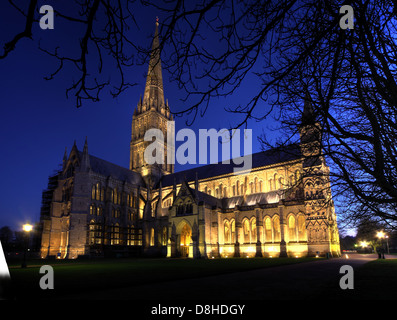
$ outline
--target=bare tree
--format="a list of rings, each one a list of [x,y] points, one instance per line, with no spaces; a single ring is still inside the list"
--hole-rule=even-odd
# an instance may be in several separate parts
[[[321,147],[331,169],[332,185],[345,210],[339,213],[354,221],[366,217],[382,221],[395,229],[397,217],[397,132],[396,33],[396,6],[391,0],[374,3],[367,0],[353,0],[348,3],[354,10],[354,29],[341,29],[340,22],[342,15],[339,11],[342,5],[339,1],[317,0],[248,0],[148,1],[138,3],[150,6],[161,15],[160,28],[163,65],[186,94],[184,108],[178,110],[177,114],[190,115],[192,120],[205,114],[214,97],[231,96],[251,77],[257,77],[256,92],[249,96],[244,104],[228,107],[235,120],[233,127],[245,126],[250,119],[263,120],[272,115],[276,117],[284,134],[276,144],[299,143],[300,125],[304,104],[310,102],[315,120],[321,127]],[[97,101],[102,88],[113,85],[115,96],[129,86],[124,80],[124,67],[131,65],[133,52],[149,53],[136,45],[126,31],[134,26],[134,15],[131,7],[139,4],[133,1],[87,0],[77,1],[65,11],[57,10],[56,14],[70,23],[81,24],[82,36],[78,55],[74,57],[62,55],[60,48],[42,50],[59,60],[59,67],[49,78],[58,74],[68,63],[75,67],[80,76],[67,91],[74,91],[77,107],[85,99]],[[30,36],[36,1],[31,0],[26,12],[20,9],[26,16],[26,27],[6,44],[2,57],[9,55],[20,38]],[[104,54],[110,54],[120,75],[119,86],[95,76],[102,71]],[[90,73],[87,55],[91,48],[95,49],[97,61]]]
[[[84,101],[99,101],[102,91],[106,88],[110,88],[110,94],[115,97],[134,84],[129,81],[126,76],[126,69],[138,63],[137,54],[148,50],[141,49],[134,36],[140,30],[135,20],[134,9],[142,5],[140,1],[130,0],[124,1],[102,0],[74,0],[56,4],[53,8],[55,16],[56,24],[69,29],[69,36],[75,40],[75,47],[70,50],[69,43],[65,38],[61,44],[44,45],[33,32],[35,23],[39,23],[40,15],[37,0],[31,0],[27,3],[17,3],[13,0],[8,0],[10,7],[18,11],[25,18],[25,24],[20,32],[16,31],[10,35],[11,39],[4,41],[3,50],[0,54],[0,59],[5,59],[15,50],[19,42],[23,39],[31,39],[38,42],[38,48],[50,56],[58,62],[58,67],[47,75],[46,80],[51,80],[65,70],[71,70],[75,78],[66,91],[67,96],[74,96],[76,106],[81,107]]]
[[[167,66],[179,84],[187,92],[186,101],[193,101],[179,113],[192,113],[194,118],[205,113],[213,97],[232,95],[251,73],[256,75],[258,80],[257,93],[248,97],[245,105],[230,106],[229,111],[235,115],[235,128],[246,124],[249,119],[262,120],[274,113],[285,135],[276,144],[299,142],[300,124],[304,103],[311,103],[316,122],[320,123],[323,152],[331,168],[330,178],[336,195],[345,211],[339,213],[353,221],[368,217],[387,224],[391,228],[396,228],[397,212],[397,142],[396,25],[395,5],[391,0],[378,3],[360,0],[348,2],[354,10],[354,30],[340,28],[340,3],[335,1],[220,1],[177,2],[172,10],[155,5],[159,9],[169,12],[169,18],[163,22],[164,29],[163,38],[171,47]]]

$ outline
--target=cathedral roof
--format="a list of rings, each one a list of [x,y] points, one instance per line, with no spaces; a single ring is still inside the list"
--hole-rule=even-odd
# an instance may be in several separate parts
[[[199,180],[218,176],[233,173],[234,169],[238,167],[231,160],[229,164],[223,164],[222,162],[202,166],[190,169],[163,176],[161,180],[162,187],[171,186],[175,183],[180,185],[184,180],[189,181],[194,181],[197,175]],[[270,149],[252,154],[252,169],[270,165],[298,159],[301,158],[301,152],[298,144],[292,144],[287,146]]]
[[[131,184],[144,186],[145,184],[140,174],[102,159],[95,157],[90,154],[89,156],[90,166],[91,170],[96,173],[100,174],[107,177],[111,177],[118,180],[127,182]],[[79,151],[79,156],[81,160],[83,153]]]

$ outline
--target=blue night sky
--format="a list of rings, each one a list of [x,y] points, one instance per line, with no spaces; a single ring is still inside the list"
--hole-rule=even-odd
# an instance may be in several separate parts
[[[14,230],[20,230],[22,224],[26,222],[34,223],[40,220],[41,192],[47,187],[48,177],[61,164],[65,148],[70,152],[75,139],[78,148],[82,150],[86,136],[88,140],[89,153],[96,156],[124,167],[129,166],[129,147],[131,131],[131,117],[141,94],[143,95],[147,66],[133,66],[128,77],[139,84],[127,90],[114,100],[107,91],[103,93],[101,101],[94,103],[86,103],[80,108],[76,108],[73,99],[66,99],[65,89],[70,85],[73,75],[67,68],[51,81],[44,80],[57,66],[56,61],[38,49],[38,41],[62,41],[63,45],[69,41],[72,49],[71,34],[76,35],[55,19],[55,30],[41,30],[37,24],[34,28],[34,40],[23,39],[6,59],[0,60],[1,132],[1,145],[2,155],[0,159],[1,175],[0,227],[9,226]],[[222,110],[231,102],[246,101],[247,96],[260,83],[256,81],[252,83],[248,82],[228,99],[213,100],[204,118],[198,118],[191,128],[197,132],[200,128],[204,129],[229,127],[237,122],[236,117]],[[3,0],[0,5],[0,47],[16,33],[23,29],[23,21],[19,13]],[[141,30],[135,36],[140,38],[141,43],[150,47],[155,25],[156,13],[145,8],[136,18]],[[165,97],[169,102],[171,111],[180,109],[183,105],[180,99],[185,95],[177,89],[177,83],[170,83],[168,74],[163,70]],[[253,129],[253,152],[261,151],[256,137],[268,128],[265,123],[250,122],[248,128]],[[176,131],[185,126],[185,118],[176,118]],[[189,167],[175,165],[176,172]]]

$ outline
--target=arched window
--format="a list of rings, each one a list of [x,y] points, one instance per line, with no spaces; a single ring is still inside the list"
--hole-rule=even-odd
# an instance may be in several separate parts
[[[97,183],[96,186],[96,200],[98,200],[99,202],[100,198],[100,192],[101,188],[100,187],[100,183]]]
[[[155,239],[154,234],[154,228],[151,228],[150,231],[150,246],[154,246],[154,237]]]
[[[95,200],[96,196],[96,186],[94,185],[92,186],[92,190],[91,199],[94,200]]]
[[[93,220],[91,220],[89,226],[89,244],[91,245],[95,244],[95,221]]]
[[[127,245],[132,246],[130,245],[134,245],[134,229],[133,225],[128,225],[127,228]]]
[[[235,229],[235,221],[236,220],[232,219],[230,224],[231,226],[231,243],[235,243],[236,242]]]
[[[162,242],[161,242],[163,246],[166,246],[167,244],[167,227],[164,226],[162,230]]]
[[[247,219],[246,218],[243,222],[243,227],[244,239],[244,243],[250,243],[251,237],[251,233],[249,220]]]
[[[257,218],[253,217],[250,222],[251,234],[250,244],[251,243],[256,243],[257,241],[257,236],[256,223],[256,219]]]
[[[109,191],[110,198],[108,199],[113,202],[113,199],[114,191],[115,190],[111,189]]]
[[[91,215],[95,215],[96,211],[96,208],[94,204],[91,204],[90,207],[90,213]]]
[[[296,227],[295,218],[292,214],[288,219],[288,223],[289,237],[289,241],[296,241]]]
[[[301,175],[299,170],[296,170],[295,173],[295,179],[296,183],[299,183],[301,178]]]
[[[120,228],[118,223],[111,225],[111,245],[119,245],[120,243]]]
[[[306,228],[306,224],[304,215],[300,214],[298,217],[298,240],[301,241],[306,241],[307,239]]]
[[[275,216],[273,220],[273,226],[274,238],[274,242],[277,242],[281,241],[280,221],[280,220],[278,216]]]
[[[273,241],[272,236],[272,223],[270,217],[266,217],[264,222],[265,230],[264,234],[266,243],[267,242],[271,242]]]
[[[224,243],[227,244],[228,244],[232,242],[231,239],[231,231],[230,224],[228,220],[225,220],[224,223]]]

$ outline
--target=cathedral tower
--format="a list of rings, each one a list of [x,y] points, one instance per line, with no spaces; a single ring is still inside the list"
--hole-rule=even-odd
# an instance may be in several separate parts
[[[141,97],[133,114],[132,121],[132,131],[130,147],[130,170],[137,171],[141,174],[148,186],[152,187],[158,182],[162,175],[173,173],[174,169],[174,164],[168,164],[167,157],[167,127],[168,121],[174,121],[168,105],[164,98],[163,84],[160,53],[160,44],[158,30],[159,21],[156,21],[156,26],[153,41],[143,99]],[[147,164],[144,158],[144,154],[146,147],[153,142],[144,140],[145,132],[153,128],[160,129],[164,138],[164,142],[161,146],[164,151],[163,160],[159,163]]]
[[[301,150],[303,157],[303,172],[304,200],[306,215],[306,226],[308,238],[309,251],[309,255],[325,255],[329,254],[337,256],[340,254],[339,243],[339,238],[336,219],[332,197],[329,175],[329,169],[326,164],[322,149],[322,129],[320,124],[317,120],[308,96],[305,101],[300,130],[301,146]]]

